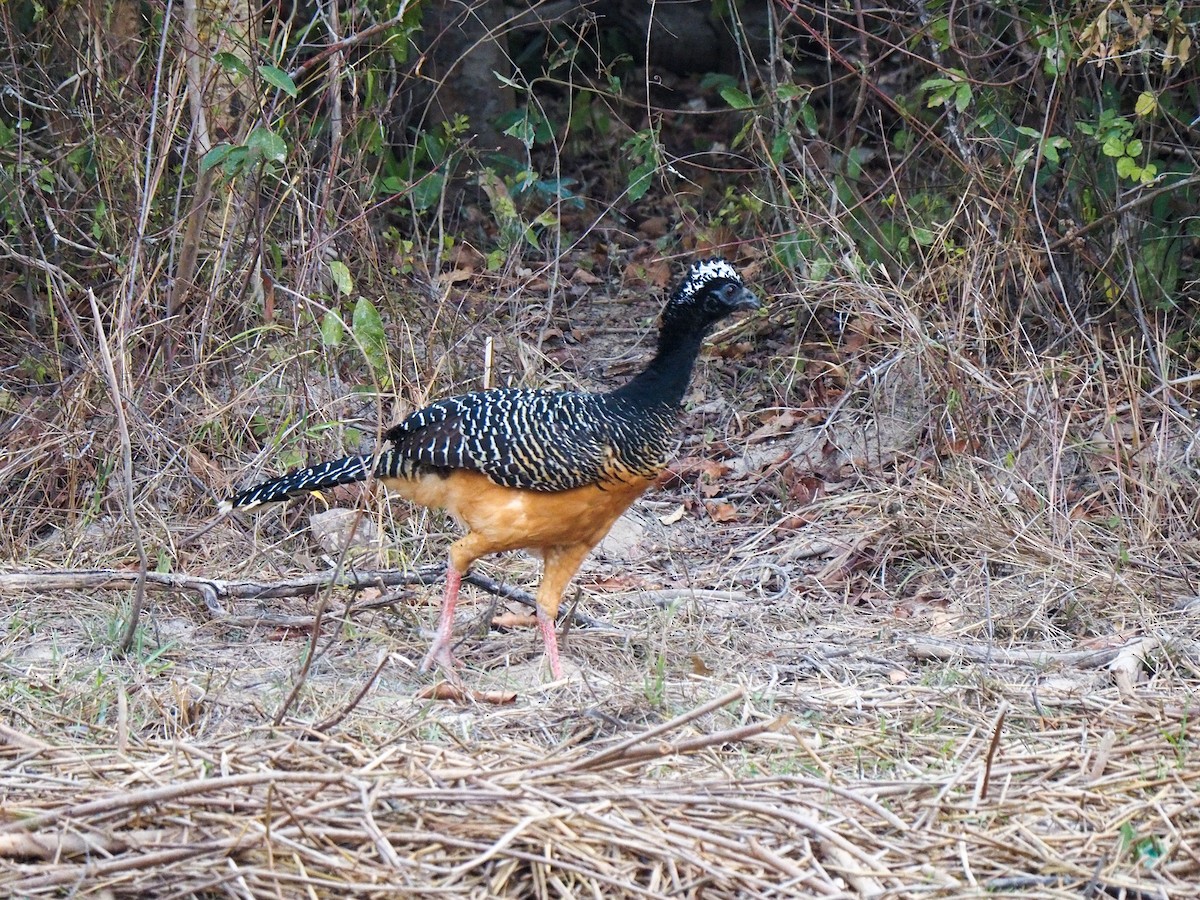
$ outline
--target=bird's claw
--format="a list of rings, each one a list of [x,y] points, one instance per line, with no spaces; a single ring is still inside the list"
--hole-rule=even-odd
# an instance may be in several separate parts
[[[424,674],[439,666],[449,674],[453,675],[457,674],[457,663],[450,651],[449,645],[435,642],[430,648],[418,667],[418,673]]]

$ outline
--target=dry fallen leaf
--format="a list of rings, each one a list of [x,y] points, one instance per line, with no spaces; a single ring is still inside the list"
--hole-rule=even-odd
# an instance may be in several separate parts
[[[641,262],[635,262],[626,267],[623,274],[623,281],[629,285],[645,284],[662,289],[667,287],[670,283],[672,278],[672,272],[670,264],[664,260],[656,258]]]
[[[788,497],[802,505],[808,505],[818,498],[825,484],[824,480],[813,475],[802,475],[793,470],[784,474],[788,482]]]
[[[437,278],[439,285],[450,285],[459,283],[471,279],[474,274],[471,270],[457,268],[449,272],[440,273]]]
[[[714,522],[723,523],[737,520],[738,516],[737,510],[732,504],[725,502],[717,503],[706,503],[705,507],[710,517]]]
[[[1108,667],[1121,694],[1126,697],[1134,695],[1134,686],[1148,678],[1146,655],[1157,647],[1158,643],[1154,638],[1144,638],[1122,648]]]
[[[417,699],[459,702],[465,702],[469,699],[475,702],[497,705],[504,705],[514,703],[517,697],[516,692],[508,691],[467,691],[463,686],[444,681],[433,685],[424,687],[417,692]]]
[[[588,285],[594,285],[601,284],[604,280],[582,267],[579,267],[572,273],[571,280],[576,283]]]
[[[417,693],[417,699],[464,701],[467,695],[465,689],[460,686],[443,681],[436,684],[423,687]]]
[[[376,549],[383,545],[382,536],[373,520],[361,514],[359,510],[342,507],[335,507],[330,509],[312,513],[309,518],[310,529],[315,539],[328,554],[335,555],[342,553],[348,547],[352,549]]]
[[[449,260],[456,269],[462,269],[472,272],[482,269],[486,264],[486,258],[481,252],[464,243],[456,243],[449,253]]]
[[[635,576],[625,575],[611,575],[592,581],[588,584],[589,590],[616,592],[625,592],[644,588],[645,584],[644,579]]]
[[[644,220],[638,227],[638,232],[645,237],[655,239],[662,237],[666,234],[669,228],[669,223],[666,217],[662,216],[653,216]]]
[[[781,411],[777,414],[766,418],[762,424],[746,438],[746,443],[753,444],[794,432],[798,424],[802,424],[806,418],[806,414],[802,410],[788,408]]]
[[[492,616],[491,624],[496,627],[503,628],[534,627],[537,621],[535,616],[522,613],[504,612]]]
[[[661,486],[668,486],[680,483],[689,483],[697,478],[711,482],[716,482],[725,478],[733,470],[729,464],[717,460],[696,456],[690,456],[673,461],[659,477],[658,482]]]
[[[677,523],[684,517],[685,509],[682,504],[670,513],[659,517],[660,523],[664,525],[671,525]]]

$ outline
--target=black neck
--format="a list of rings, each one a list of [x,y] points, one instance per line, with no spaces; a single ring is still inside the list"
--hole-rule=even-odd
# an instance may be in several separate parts
[[[674,407],[680,406],[688,386],[694,365],[707,329],[704,325],[690,322],[664,323],[660,332],[658,350],[655,356],[643,371],[622,387],[612,392],[614,396],[618,396],[646,406],[660,405]]]

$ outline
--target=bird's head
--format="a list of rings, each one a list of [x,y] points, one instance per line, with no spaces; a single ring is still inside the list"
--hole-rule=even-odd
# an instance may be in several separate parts
[[[760,302],[754,293],[747,288],[733,266],[724,259],[714,257],[693,263],[670,298],[664,311],[664,323],[689,321],[698,324],[705,329],[726,316],[738,310],[751,310],[759,308]]]

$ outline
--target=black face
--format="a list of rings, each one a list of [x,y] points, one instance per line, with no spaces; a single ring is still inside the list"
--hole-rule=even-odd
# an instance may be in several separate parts
[[[706,329],[735,311],[758,309],[760,304],[757,297],[739,280],[734,281],[723,277],[712,279],[699,287],[688,302],[677,307],[676,314],[701,322]]]
[[[749,310],[759,308],[760,304],[757,297],[739,280],[735,282],[722,280],[709,291],[711,302],[716,304],[715,312],[719,310],[722,315],[739,310]]]

